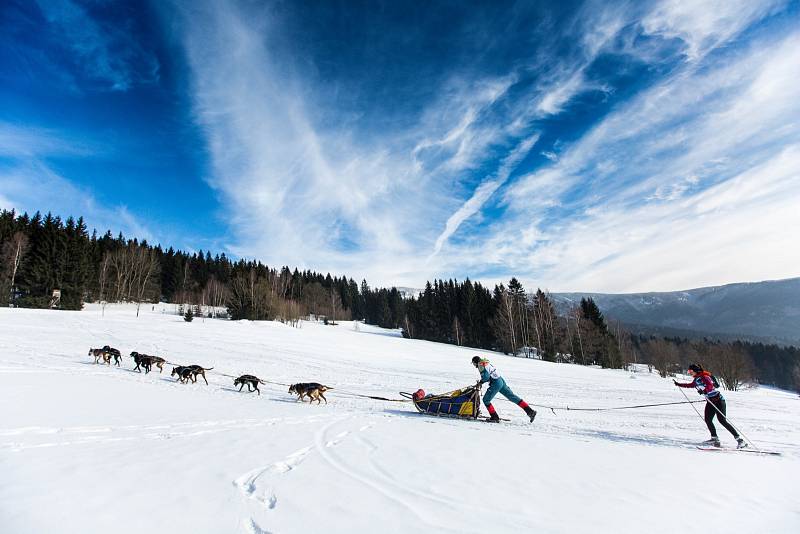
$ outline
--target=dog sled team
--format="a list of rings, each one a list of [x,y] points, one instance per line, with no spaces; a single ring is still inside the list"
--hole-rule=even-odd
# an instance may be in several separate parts
[[[706,400],[704,419],[712,437],[702,444],[720,448],[721,444],[713,421],[715,417],[733,436],[739,448],[746,447],[746,443],[736,430],[727,420],[727,403],[718,388],[715,377],[696,363],[687,368],[687,374],[694,380],[686,383],[674,381],[675,386],[683,388],[695,388]],[[488,383],[488,387],[481,401],[489,413],[488,422],[498,423],[502,420],[492,402],[496,395],[500,394],[523,410],[532,424],[537,413],[526,401],[514,393],[498,369],[486,358],[476,356],[470,361],[480,374],[476,389]],[[305,401],[308,397],[309,403],[327,401],[324,393],[334,388],[316,382],[291,384],[288,392],[297,396],[297,401]],[[198,375],[209,385],[205,373],[214,367],[205,368],[199,365],[181,365],[172,368],[171,375],[182,383],[196,383]],[[164,358],[132,351],[130,355],[135,363],[134,371],[149,373],[154,365],[158,368],[160,374],[167,362]],[[91,348],[88,355],[94,357],[94,364],[103,363],[110,366],[113,358],[115,366],[120,366],[121,354],[118,349],[106,345],[100,349]],[[255,392],[260,395],[259,384],[268,383],[254,375],[244,374],[234,379],[234,387],[239,386],[240,393],[246,385],[249,392]]]
[[[304,401],[307,397],[310,403],[316,400],[319,405],[323,400],[327,405],[327,400],[324,393],[334,388],[315,382],[291,384],[288,391],[297,396],[298,401]],[[196,383],[199,375],[209,385],[205,372],[213,369],[213,367],[205,368],[199,365],[174,366],[169,376],[176,377],[180,383]],[[160,373],[168,362],[162,357],[140,353],[135,350],[129,354],[133,359],[135,366],[133,370],[147,374],[151,371],[153,366],[158,367]],[[102,363],[110,366],[112,357],[116,366],[120,366],[121,353],[118,349],[105,345],[102,349],[90,348],[88,355],[94,357],[94,364]],[[246,385],[249,392],[255,392],[260,395],[259,383],[264,385],[265,381],[253,375],[245,374],[234,379],[234,387],[239,386],[240,393]]]

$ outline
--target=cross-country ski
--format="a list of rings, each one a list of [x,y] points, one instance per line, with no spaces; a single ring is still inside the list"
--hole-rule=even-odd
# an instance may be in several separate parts
[[[781,456],[780,452],[759,449],[749,448],[742,448],[720,447],[698,445],[697,448],[704,451],[732,452],[749,453],[776,456]]]

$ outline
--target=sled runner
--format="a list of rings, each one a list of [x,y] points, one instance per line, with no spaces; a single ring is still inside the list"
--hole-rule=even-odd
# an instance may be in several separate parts
[[[414,393],[400,392],[402,396],[412,400],[418,411],[425,414],[441,416],[460,417],[476,419],[480,416],[480,388],[476,386],[470,386],[439,395],[427,394],[421,389]]]

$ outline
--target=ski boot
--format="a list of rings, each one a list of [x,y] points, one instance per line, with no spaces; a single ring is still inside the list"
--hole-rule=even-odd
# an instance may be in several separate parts
[[[490,417],[485,421],[492,423],[500,423],[500,419],[498,414],[495,412],[490,414]]]
[[[739,437],[737,439],[736,437],[737,445],[737,449],[742,449],[748,447],[748,445],[744,440],[743,438]]]
[[[713,437],[701,443],[704,446],[721,447],[721,443],[718,437]]]
[[[531,424],[533,422],[536,416],[537,412],[530,407],[531,406],[526,406],[524,409],[525,413],[529,416]]]

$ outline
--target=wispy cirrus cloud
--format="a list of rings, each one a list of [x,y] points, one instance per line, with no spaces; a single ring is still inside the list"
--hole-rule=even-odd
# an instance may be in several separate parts
[[[559,160],[519,179],[503,193],[509,209],[507,217],[496,224],[490,238],[461,251],[461,257],[481,257],[506,272],[530,272],[526,279],[560,290],[590,288],[608,291],[664,290],[750,279],[780,278],[797,275],[796,229],[800,221],[791,206],[800,202],[800,176],[796,167],[800,137],[800,112],[795,103],[800,100],[800,90],[789,80],[800,68],[800,33],[770,36],[713,65],[682,70],[623,105],[561,154]]]
[[[780,10],[786,4],[786,0],[715,0],[710,2],[701,0],[665,0],[655,3],[640,22],[645,34],[679,40],[682,44],[689,60],[698,60],[707,53],[729,42],[754,22]]]
[[[444,244],[458,229],[461,224],[478,212],[486,201],[507,181],[512,172],[516,169],[520,162],[533,147],[539,138],[539,134],[537,133],[519,143],[504,159],[496,174],[482,181],[468,200],[454,213],[449,217],[441,234],[437,237],[431,257],[436,256],[441,250]]]
[[[433,276],[469,276],[495,280],[514,275],[554,289],[626,290],[661,289],[786,274],[786,264],[733,269],[712,281],[689,255],[688,239],[732,258],[731,238],[718,236],[719,228],[732,226],[734,212],[752,215],[776,198],[757,204],[730,197],[739,210],[697,210],[702,195],[719,195],[738,180],[762,181],[792,160],[796,131],[784,118],[796,116],[797,95],[789,79],[796,70],[791,33],[743,35],[785,7],[785,1],[728,1],[714,8],[690,2],[616,3],[586,2],[567,24],[530,28],[544,38],[501,72],[483,73],[457,69],[428,86],[428,98],[414,101],[400,123],[372,130],[320,98],[327,81],[315,77],[315,69],[287,52],[282,14],[268,5],[198,3],[177,7],[181,40],[190,64],[194,118],[203,129],[214,165],[208,181],[219,192],[234,229],[231,251],[277,264],[295,264],[365,276],[380,283],[418,284]],[[642,260],[647,253],[661,261],[668,253],[684,266],[663,274],[657,262]],[[385,111],[370,101],[361,110],[366,115]],[[774,232],[776,218],[763,219],[762,232]],[[630,83],[636,71],[651,76],[637,86]],[[603,110],[597,121],[586,120],[586,109]],[[561,131],[578,132],[578,137],[560,138]],[[672,240],[671,228],[689,237]],[[629,94],[616,96],[618,82]]]
[[[8,122],[0,121],[0,157],[17,159],[26,158],[34,158],[38,156],[79,156],[97,153],[98,147],[93,145],[84,138],[78,139],[67,139],[58,132],[52,129],[33,126],[23,126]]]
[[[95,88],[105,88],[116,91],[126,91],[138,84],[147,84],[158,80],[160,64],[156,56],[141,43],[134,39],[125,19],[117,19],[112,22],[105,22],[89,13],[88,7],[72,0],[37,0],[37,4],[49,26],[50,34],[44,37],[49,41],[63,47],[74,60],[73,63],[83,76],[95,83]]]
[[[407,231],[419,223],[413,216],[404,221],[401,213],[426,193],[408,186],[413,169],[410,151],[404,154],[375,147],[374,142],[362,148],[346,131],[327,130],[314,124],[303,96],[308,90],[272,53],[262,36],[275,30],[267,13],[254,17],[234,6],[221,10],[215,5],[194,5],[182,11],[185,45],[193,76],[194,114],[205,133],[215,169],[208,181],[221,195],[240,238],[229,246],[240,255],[256,256],[272,263],[308,265],[309,260],[333,270],[349,264],[355,254],[407,254],[411,248]],[[391,209],[398,213],[397,217],[381,216]],[[397,201],[406,195],[410,205]]]
[[[229,246],[237,253],[264,258],[272,263],[294,263],[363,274],[382,283],[413,283],[439,272],[443,261],[436,257],[462,222],[475,215],[511,176],[539,136],[532,129],[533,121],[559,113],[572,97],[597,86],[582,74],[614,32],[596,33],[576,65],[559,64],[549,69],[546,76],[531,84],[530,71],[545,62],[545,50],[516,64],[508,73],[476,78],[454,73],[440,85],[433,100],[424,103],[415,121],[396,129],[363,133],[342,127],[315,98],[315,86],[324,82],[300,76],[271,45],[271,36],[280,35],[280,22],[269,10],[237,5],[200,4],[179,7],[183,41],[192,73],[195,117],[205,133],[215,169],[209,180],[227,204],[238,239]],[[489,177],[478,180],[476,172]]]

